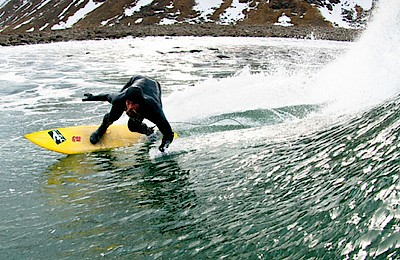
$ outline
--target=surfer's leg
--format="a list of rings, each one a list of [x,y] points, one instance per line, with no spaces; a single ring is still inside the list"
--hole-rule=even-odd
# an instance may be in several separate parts
[[[90,142],[93,144],[95,144],[99,142],[101,138],[105,133],[108,127],[112,124],[109,119],[109,113],[104,116],[102,124],[99,127],[96,131],[91,134],[90,138]]]
[[[128,127],[131,132],[136,132],[147,135],[150,135],[155,131],[151,128],[150,128],[140,120],[135,118],[130,118],[128,121]]]
[[[102,123],[98,129],[91,135],[90,140],[91,143],[94,144],[98,143],[103,135],[105,134],[108,127],[114,122],[119,119],[122,114],[124,110],[124,108],[120,106],[115,106],[113,105],[109,113],[106,114],[103,119]]]

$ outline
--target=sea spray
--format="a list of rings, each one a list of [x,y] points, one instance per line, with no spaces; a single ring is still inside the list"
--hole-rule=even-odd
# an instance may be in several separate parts
[[[284,107],[315,103],[314,97],[308,95],[310,89],[308,83],[315,68],[313,67],[298,71],[294,71],[284,66],[291,66],[286,64],[284,65],[279,65],[270,71],[255,73],[250,72],[249,67],[245,67],[234,75],[230,77],[218,79],[210,79],[197,83],[194,87],[189,88],[182,92],[175,92],[168,97],[166,102],[167,114],[171,116],[172,120],[192,120],[210,117],[222,114],[261,109],[272,109]]]
[[[380,7],[376,11],[371,23],[366,31],[346,55],[340,59],[325,67],[317,77],[315,85],[315,95],[320,96],[320,100],[331,104],[326,109],[327,112],[348,112],[361,110],[379,103],[398,94],[400,89],[400,74],[397,72],[400,65],[400,47],[398,43],[400,39],[400,7],[400,3],[395,0],[388,0],[380,2]]]
[[[382,1],[368,28],[358,42],[349,44],[350,50],[344,55],[339,55],[326,65],[316,66],[309,64],[304,67],[293,67],[290,61],[284,61],[285,54],[271,47],[280,47],[277,42],[266,42],[265,48],[271,48],[271,53],[267,53],[271,67],[259,73],[250,72],[249,67],[244,68],[232,76],[218,79],[214,78],[198,82],[195,86],[170,95],[166,101],[167,114],[171,116],[172,120],[189,120],[209,117],[221,114],[258,109],[273,109],[287,106],[306,105],[318,105],[325,106],[324,112],[339,113],[359,111],[379,103],[397,94],[399,90],[399,79],[400,75],[397,71],[400,62],[398,58],[400,53],[399,38],[399,3],[395,0]],[[315,56],[321,55],[317,52],[319,41],[311,41],[317,43],[308,50],[307,58],[311,59],[310,53],[315,52]],[[302,45],[305,40],[300,40],[290,48]]]

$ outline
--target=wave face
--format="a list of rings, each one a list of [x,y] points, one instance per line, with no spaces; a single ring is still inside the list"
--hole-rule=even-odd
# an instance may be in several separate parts
[[[2,205],[0,212],[0,254],[9,259],[39,258],[59,259],[108,257],[126,259],[138,258],[183,259],[191,258],[288,259],[398,259],[400,243],[400,182],[399,177],[400,117],[399,46],[399,4],[397,0],[383,1],[367,30],[357,43],[349,43],[307,40],[246,38],[155,38],[62,43],[43,45],[0,48],[0,125],[1,167],[0,198]],[[165,112],[173,127],[181,135],[171,145],[168,155],[162,156],[157,152],[158,143],[146,143],[107,152],[70,156],[58,155],[35,146],[22,138],[23,134],[44,129],[74,125],[99,124],[109,104],[81,102],[82,93],[118,91],[133,73],[149,75],[158,79],[163,87]]]

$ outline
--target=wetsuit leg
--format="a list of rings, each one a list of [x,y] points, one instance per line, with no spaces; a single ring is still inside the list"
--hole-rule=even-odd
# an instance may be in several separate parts
[[[110,112],[105,115],[103,119],[102,123],[96,131],[92,133],[90,137],[90,141],[93,145],[99,142],[101,138],[105,133],[108,127],[115,121],[119,119],[123,112],[123,108],[113,106]]]
[[[90,142],[93,144],[95,144],[99,142],[101,138],[105,133],[108,127],[112,124],[109,120],[109,114],[106,114],[103,119],[103,121],[102,123],[96,131],[91,134],[90,138]]]
[[[128,121],[128,127],[131,132],[136,132],[147,135],[151,135],[154,132],[152,128],[150,128],[139,119],[135,118],[130,118]]]

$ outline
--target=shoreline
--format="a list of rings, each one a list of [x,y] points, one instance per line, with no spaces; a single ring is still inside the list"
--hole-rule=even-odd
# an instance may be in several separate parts
[[[138,25],[131,27],[121,26],[92,28],[70,29],[51,31],[16,33],[0,33],[0,46],[12,46],[59,42],[93,40],[116,39],[127,37],[170,36],[196,36],[200,37],[204,36],[219,37],[231,36],[232,37],[274,37],[323,40],[344,41],[354,41],[360,36],[363,30],[353,29],[297,26],[285,27],[274,25],[227,25],[205,24],[194,25],[190,24],[180,24],[176,25]]]

